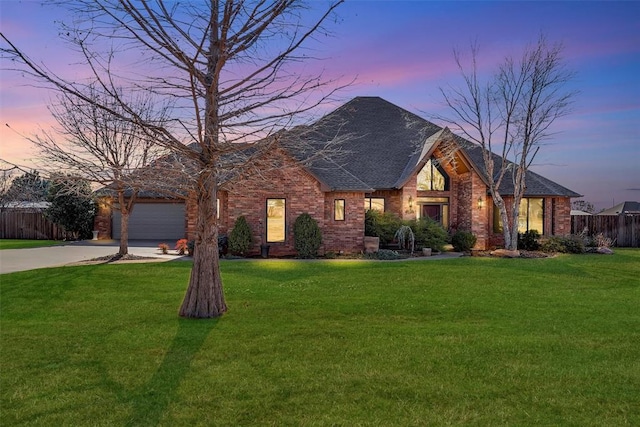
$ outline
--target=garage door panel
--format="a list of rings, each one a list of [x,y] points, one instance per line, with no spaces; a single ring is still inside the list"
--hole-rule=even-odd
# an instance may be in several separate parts
[[[142,203],[135,205],[129,219],[129,239],[134,240],[177,240],[185,237],[185,203]],[[121,235],[120,221],[121,215],[119,211],[114,211],[112,227],[114,239],[119,239]]]

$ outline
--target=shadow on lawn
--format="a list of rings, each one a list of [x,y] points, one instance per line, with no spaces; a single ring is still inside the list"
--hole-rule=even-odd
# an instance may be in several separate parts
[[[133,411],[127,425],[131,426],[148,425],[158,425],[169,404],[173,401],[180,384],[190,369],[193,358],[200,350],[210,332],[217,323],[217,319],[205,319],[201,320],[187,319],[179,319],[178,330],[160,366],[148,383],[142,386],[138,393],[132,398]]]

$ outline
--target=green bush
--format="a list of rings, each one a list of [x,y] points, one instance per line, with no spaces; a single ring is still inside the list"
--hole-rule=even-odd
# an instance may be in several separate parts
[[[52,180],[49,186],[48,200],[51,205],[46,209],[45,215],[48,219],[64,228],[75,239],[86,239],[92,237],[96,207],[89,181],[79,180],[69,176],[59,175]]]
[[[404,259],[407,257],[400,255],[397,251],[386,249],[380,249],[378,252],[364,255],[366,259],[388,260],[393,260]]]
[[[253,240],[250,227],[244,216],[239,216],[236,221],[233,228],[228,238],[228,246],[231,253],[239,255],[244,255],[249,251],[253,244]]]
[[[296,220],[293,227],[295,249],[298,253],[298,257],[303,258],[315,258],[321,245],[322,241],[321,231],[316,220],[311,217],[308,213],[302,213]]]
[[[523,250],[534,251],[539,249],[540,247],[539,241],[540,237],[540,233],[536,230],[529,230],[524,233],[518,233],[518,248]]]
[[[444,247],[447,243],[448,239],[448,235],[445,229],[437,222],[428,217],[417,220],[408,221],[407,224],[411,227],[414,232],[415,240],[415,246],[417,249],[424,248],[431,248],[437,251],[443,251]]]
[[[370,236],[379,237],[380,241],[380,245],[387,245],[393,242],[396,231],[403,225],[402,220],[392,213],[383,213],[373,210],[368,210],[365,215],[365,235]]]
[[[460,252],[469,252],[474,246],[476,244],[477,238],[474,234],[469,231],[459,230],[451,237],[451,242],[455,251]]]
[[[583,239],[578,236],[552,236],[545,240],[542,244],[540,248],[542,251],[550,253],[565,253],[580,254],[585,252],[585,247]]]

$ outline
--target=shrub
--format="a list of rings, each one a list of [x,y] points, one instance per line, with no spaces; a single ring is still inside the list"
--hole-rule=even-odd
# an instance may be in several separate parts
[[[47,200],[51,203],[45,212],[45,216],[50,220],[64,228],[75,239],[90,238],[92,235],[96,206],[92,198],[92,191],[88,181],[79,181],[67,176],[59,176],[49,185],[49,192]]]
[[[225,235],[219,235],[218,238],[218,246],[219,254],[222,255],[226,256],[229,250],[229,238]]]
[[[476,244],[477,238],[474,234],[468,231],[458,230],[452,237],[451,242],[455,251],[460,252],[469,252],[474,246]]]
[[[439,223],[428,217],[406,222],[414,231],[415,239],[415,246],[418,248],[431,248],[438,251],[443,251],[444,247],[447,243],[448,239],[448,235],[446,231]]]
[[[535,230],[529,230],[524,233],[518,234],[518,248],[520,249],[532,251],[538,250],[540,247],[539,241],[540,237],[539,231]]]
[[[160,243],[158,246],[162,254],[168,254],[169,245],[165,243]]]
[[[377,226],[377,221],[379,214],[377,211],[371,210],[367,210],[365,214],[365,236],[380,237],[376,234],[377,232],[376,228]]]
[[[542,241],[540,248],[541,251],[548,253],[564,253],[566,250],[561,238],[557,236],[549,237]]]
[[[403,225],[403,221],[395,215],[391,213],[383,213],[373,210],[368,210],[365,215],[365,235],[368,236],[379,237],[380,241],[380,245],[387,245],[393,242],[396,231]]]
[[[295,250],[298,252],[298,257],[303,258],[315,258],[322,242],[321,230],[316,220],[311,217],[308,213],[303,213],[295,220],[293,229]]]
[[[179,256],[180,255],[185,255],[185,254],[188,250],[188,244],[187,239],[179,239],[176,243],[174,250],[178,251]]]
[[[542,244],[540,249],[545,252],[552,253],[568,253],[579,254],[585,252],[585,247],[583,239],[578,236],[552,236],[545,240]]]
[[[593,236],[592,242],[594,247],[602,248],[601,247],[609,248],[613,246],[615,242],[615,240],[605,236],[604,235],[603,233],[599,233],[595,236]]]
[[[250,227],[244,216],[239,216],[236,221],[233,228],[228,238],[228,248],[231,253],[240,255],[244,255],[249,251],[252,246],[253,240]],[[220,238],[218,243],[220,246]]]
[[[396,251],[391,250],[387,249],[380,249],[378,252],[365,255],[365,258],[371,259],[386,260],[391,260],[404,259],[405,257],[401,255]]]

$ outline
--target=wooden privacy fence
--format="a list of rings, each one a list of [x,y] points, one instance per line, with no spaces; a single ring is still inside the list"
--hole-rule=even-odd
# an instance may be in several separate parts
[[[42,211],[31,210],[27,209],[4,209],[0,211],[0,238],[5,239],[39,239],[62,240],[67,238],[67,234],[63,228],[46,219]]]
[[[640,215],[624,215],[612,216],[604,215],[600,216],[596,215],[590,216],[571,216],[572,230],[572,234],[578,234],[582,232],[586,229],[588,235],[593,236],[602,233],[604,236],[614,240],[617,247],[640,247]]]

